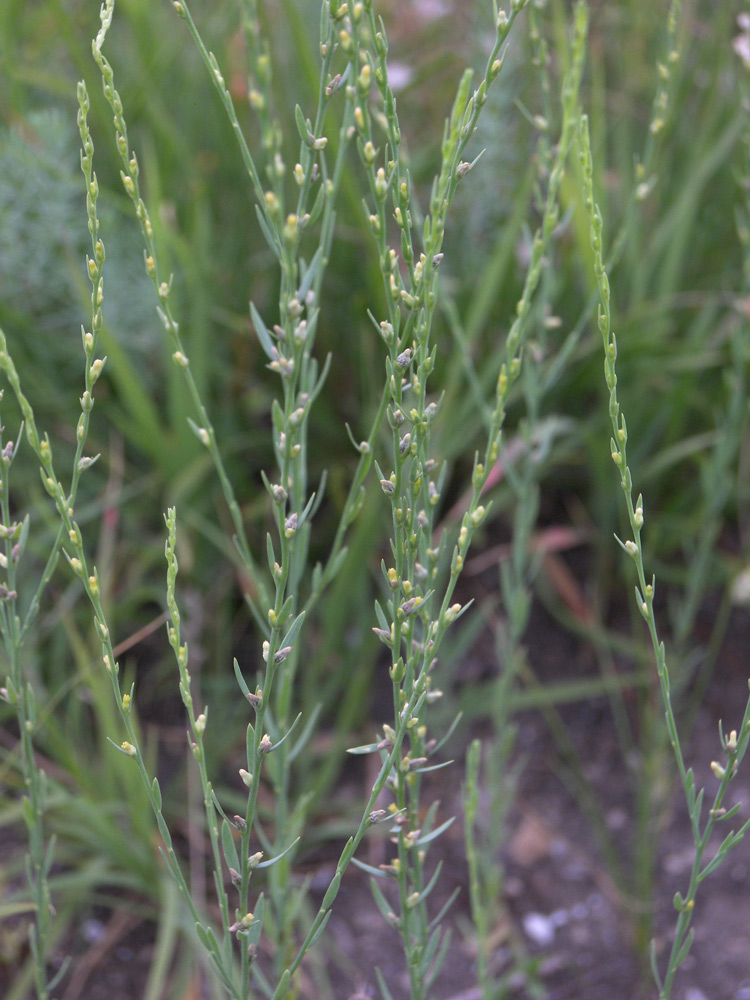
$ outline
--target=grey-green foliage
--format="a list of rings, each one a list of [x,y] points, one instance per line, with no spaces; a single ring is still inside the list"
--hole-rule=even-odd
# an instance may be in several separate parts
[[[3,308],[21,311],[30,309],[39,320],[40,330],[67,330],[78,317],[71,294],[70,280],[61,264],[67,255],[80,267],[86,238],[85,221],[81,218],[76,136],[73,121],[58,111],[48,110],[31,114],[22,127],[4,129],[0,137],[0,212],[3,222],[0,232],[0,279],[3,289]]]
[[[57,385],[68,384],[78,377],[80,363],[77,340],[68,335],[79,328],[86,315],[84,257],[90,241],[81,207],[79,148],[75,123],[69,114],[55,108],[31,113],[22,125],[0,131],[0,314],[5,322],[21,322],[28,326],[23,349],[42,363],[41,376],[54,365]],[[110,203],[102,208],[102,221],[108,234],[108,254],[112,265],[107,285],[107,321],[130,351],[143,355],[153,351],[160,337],[141,264],[137,233],[131,220]]]

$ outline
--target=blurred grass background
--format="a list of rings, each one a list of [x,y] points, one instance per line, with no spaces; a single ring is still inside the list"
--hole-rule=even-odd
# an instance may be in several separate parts
[[[215,719],[212,767],[219,776],[243,740],[231,660],[252,664],[259,654],[233,558],[230,525],[206,455],[186,425],[189,403],[168,351],[142,264],[142,248],[120,183],[109,115],[89,50],[97,12],[83,0],[5,1],[0,11],[0,315],[40,426],[71,450],[81,363],[79,330],[86,314],[86,222],[76,126],[75,80],[88,82],[106,255],[105,352],[109,359],[92,424],[92,451],[103,456],[87,478],[80,522],[97,540],[97,563],[126,670],[138,678],[140,716],[154,767],[174,776],[173,819],[185,824],[184,742],[174,669],[161,628],[164,592],[162,510],[175,503],[181,519],[182,598],[198,681]],[[677,673],[702,689],[712,676],[731,611],[731,583],[747,563],[748,499],[747,378],[749,297],[734,219],[742,188],[740,145],[747,113],[738,100],[735,5],[696,1],[684,4],[669,114],[656,142],[651,193],[638,208],[612,279],[621,389],[637,485],[647,499],[647,560],[661,582]],[[158,243],[175,276],[174,309],[257,549],[262,552],[267,512],[259,471],[271,465],[270,384],[247,316],[250,297],[263,315],[273,315],[278,275],[261,235],[234,138],[192,47],[167,2],[119,0],[112,36],[113,59]],[[564,189],[565,211],[551,250],[527,364],[539,386],[534,424],[534,475],[541,485],[539,526],[574,528],[586,542],[572,560],[558,559],[566,584],[541,563],[532,581],[537,596],[568,627],[594,640],[603,672],[590,679],[589,693],[605,688],[607,663],[626,670],[649,662],[625,609],[632,582],[611,539],[622,519],[612,471],[599,334],[584,309],[593,289],[587,226],[571,175]],[[27,669],[49,713],[38,747],[54,785],[48,826],[58,834],[60,929],[125,892],[133,910],[158,920],[165,955],[182,919],[154,851],[151,821],[134,775],[104,740],[117,729],[85,608],[63,572],[54,579],[33,643],[27,647]],[[525,26],[512,42],[505,71],[486,109],[475,148],[488,150],[460,193],[446,239],[436,392],[445,392],[434,444],[449,468],[448,508],[461,497],[483,429],[477,393],[492,394],[534,227],[536,158],[545,133],[536,117],[547,113]],[[345,182],[318,336],[319,355],[333,357],[328,387],[313,410],[311,429],[311,479],[328,469],[328,495],[314,525],[312,557],[326,553],[356,460],[343,425],[362,438],[378,403],[382,357],[365,310],[378,314],[383,292],[360,204],[360,179],[353,159]],[[296,776],[320,798],[320,824],[339,819],[328,794],[341,771],[341,749],[354,732],[378,721],[378,649],[370,630],[384,532],[382,503],[370,496],[351,534],[349,557],[307,634],[300,704],[322,704],[323,733]],[[666,3],[594,2],[584,102],[590,116],[605,229],[614,237],[628,219],[664,50]],[[488,38],[489,4],[390,0],[381,4],[390,39],[393,76],[413,179],[426,198],[457,76],[465,64],[479,65]],[[316,84],[318,5],[269,0],[262,13],[274,56],[277,109],[289,126],[287,162],[294,163],[293,104],[310,113]],[[258,135],[246,100],[245,61],[237,4],[199,4],[200,27],[224,70],[249,136]],[[40,564],[56,526],[33,463],[15,464],[18,516],[31,511],[33,549]],[[540,19],[551,51],[552,115],[562,70],[567,3],[550,0]],[[660,746],[648,683],[628,710],[645,757]],[[486,549],[508,540],[515,494],[505,479],[496,487]],[[14,736],[3,705],[1,782],[15,794]],[[534,686],[524,699],[551,709],[568,696],[547,667],[548,688]],[[0,808],[0,837],[16,843],[19,807],[12,793]],[[529,417],[520,391],[508,423],[508,441],[523,444]],[[460,696],[471,727],[481,722],[486,702],[480,682]],[[0,877],[15,892],[23,869],[21,852],[4,853]],[[13,970],[25,954],[8,929],[0,960]],[[12,438],[19,419],[6,398],[2,418]],[[148,987],[158,997],[166,972],[155,965]],[[491,586],[485,616],[503,615]],[[651,891],[646,859],[641,893]]]

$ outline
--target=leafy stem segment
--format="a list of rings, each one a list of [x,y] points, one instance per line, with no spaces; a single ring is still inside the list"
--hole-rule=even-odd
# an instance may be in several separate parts
[[[417,252],[416,205],[410,177],[401,153],[401,130],[394,96],[388,80],[388,46],[383,21],[376,19],[372,2],[337,5],[341,44],[350,57],[350,76],[357,101],[354,113],[358,150],[369,181],[370,199],[364,206],[376,242],[388,309],[387,319],[375,324],[388,349],[386,376],[389,397],[387,417],[392,433],[392,472],[378,471],[381,487],[392,508],[391,565],[381,564],[389,599],[385,607],[377,603],[377,634],[391,652],[394,724],[384,727],[384,738],[369,749],[390,750],[405,718],[410,746],[387,781],[393,793],[395,857],[377,875],[392,875],[397,881],[401,914],[393,918],[405,945],[413,998],[424,998],[439,969],[447,941],[438,920],[429,920],[426,903],[437,873],[426,883],[425,868],[426,846],[434,837],[435,804],[424,819],[420,799],[421,774],[432,769],[427,762],[442,743],[427,738],[423,705],[441,693],[430,690],[430,677],[446,631],[468,607],[453,602],[453,596],[473,535],[488,513],[479,500],[498,455],[508,396],[520,371],[527,318],[543,265],[543,255],[558,219],[557,200],[565,163],[575,130],[587,22],[585,4],[577,5],[572,59],[563,94],[563,130],[552,168],[540,227],[535,236],[527,279],[505,346],[506,359],[499,378],[484,463],[475,458],[472,495],[450,558],[450,574],[436,610],[440,567],[446,552],[445,538],[433,544],[434,518],[446,472],[430,454],[431,428],[440,403],[429,399],[428,382],[437,358],[431,335],[447,215],[459,184],[477,162],[462,159],[491,85],[503,67],[502,47],[524,2],[513,2],[509,15],[494,7],[496,37],[478,88],[472,91],[472,71],[467,71],[460,82],[443,138],[441,168],[433,183],[429,209],[421,231],[422,250]],[[418,713],[411,709],[412,695],[419,690],[426,693]],[[383,110],[370,110],[370,93],[375,87]],[[373,882],[376,901],[389,920],[385,899]],[[401,246],[397,249],[388,243],[394,221]],[[381,124],[383,136],[376,137],[375,124]]]
[[[43,462],[42,479],[46,489],[55,499],[59,510],[65,512],[23,619],[19,616],[17,584],[18,565],[28,542],[30,524],[28,516],[21,524],[12,523],[9,487],[10,468],[20,443],[6,442],[0,457],[0,509],[2,516],[0,531],[4,552],[0,556],[0,563],[7,573],[7,586],[0,584],[0,626],[10,670],[2,696],[15,707],[20,733],[22,769],[27,794],[23,800],[23,813],[29,836],[29,854],[27,860],[27,879],[34,903],[36,919],[30,930],[36,992],[39,1000],[45,1000],[65,974],[68,962],[64,963],[52,980],[47,983],[46,962],[52,909],[48,881],[54,854],[54,838],[45,849],[43,822],[46,794],[46,779],[35,758],[33,736],[37,723],[36,698],[32,687],[22,679],[22,648],[40,608],[43,593],[50,581],[64,543],[76,544],[81,532],[72,518],[82,474],[99,459],[85,455],[94,400],[94,387],[102,372],[107,359],[97,357],[102,322],[103,272],[106,255],[104,244],[99,235],[99,221],[97,213],[98,183],[93,167],[94,146],[88,126],[89,97],[84,82],[79,82],[77,90],[79,109],[77,119],[82,146],[81,167],[86,183],[87,222],[91,240],[92,256],[86,258],[86,268],[91,287],[91,331],[81,330],[84,359],[84,389],[80,400],[81,412],[75,432],[76,443],[68,492],[49,472],[52,467],[52,450],[48,436],[40,438],[30,403],[22,393],[19,379],[4,334],[0,329],[0,367],[4,371],[21,407],[27,440]]]
[[[670,679],[664,643],[659,638],[654,610],[655,576],[647,581],[644,565],[641,536],[644,523],[644,502],[641,493],[634,501],[632,477],[627,458],[627,426],[617,395],[617,342],[611,324],[610,288],[603,257],[603,224],[600,210],[594,199],[593,166],[587,118],[583,116],[579,131],[580,157],[583,198],[590,222],[595,274],[599,292],[598,325],[602,337],[605,356],[605,378],[609,393],[609,412],[613,433],[610,443],[611,457],[619,472],[632,538],[623,541],[617,537],[618,544],[634,562],[637,579],[635,594],[638,608],[647,625],[653,650],[667,729],[687,804],[694,844],[694,854],[688,888],[684,898],[678,891],[673,901],[678,912],[674,938],[664,975],[660,974],[653,942],[651,952],[652,971],[659,990],[659,1000],[669,1000],[677,970],[689,954],[693,938],[691,923],[699,884],[723,861],[730,849],[738,843],[750,827],[750,819],[728,834],[712,858],[703,862],[709,840],[716,825],[735,816],[739,809],[739,804],[727,810],[722,805],[727,788],[747,750],[750,733],[750,696],[747,701],[740,729],[725,735],[720,725],[720,741],[727,763],[712,762],[711,769],[720,782],[707,817],[701,828],[704,790],[696,791],[694,771],[686,765],[677,727],[670,689]]]

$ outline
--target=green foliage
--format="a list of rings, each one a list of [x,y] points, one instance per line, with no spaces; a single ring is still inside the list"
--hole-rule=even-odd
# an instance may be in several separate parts
[[[496,618],[497,675],[457,692],[472,728],[489,723],[491,738],[468,749],[464,827],[481,996],[506,996],[511,981],[489,962],[491,930],[503,911],[501,851],[516,777],[513,712],[540,706],[578,781],[580,799],[620,888],[636,886],[638,947],[645,951],[670,743],[690,816],[696,856],[666,964],[654,953],[652,967],[663,999],[690,948],[695,892],[747,830],[743,823],[705,860],[713,827],[734,815],[721,804],[748,745],[750,703],[736,732],[720,732],[724,761],[711,766],[720,784],[707,818],[679,737],[714,668],[742,552],[723,543],[727,526],[747,505],[739,469],[747,428],[748,124],[741,24],[734,57],[730,5],[578,4],[483,0],[418,27],[401,4],[243,0],[194,12],[185,1],[107,0],[92,52],[86,5],[8,3],[0,13],[0,284],[0,364],[11,391],[3,401],[0,627],[3,640],[3,777],[14,790],[0,821],[28,838],[25,889],[16,873],[7,915],[31,911],[31,957],[10,994],[50,997],[56,975],[45,960],[94,900],[115,888],[156,916],[157,946],[145,995],[162,997],[172,965],[178,982],[191,975],[197,943],[217,995],[296,997],[300,967],[322,935],[350,863],[370,874],[375,906],[402,940],[413,1000],[429,997],[450,947],[450,900],[438,906],[441,838],[454,820],[428,799],[429,773],[445,766],[444,743],[466,726],[455,714],[456,666],[475,633],[464,571],[471,547],[507,530],[511,538],[486,615]],[[597,605],[579,629],[595,648],[602,675],[537,687],[526,641],[535,596],[565,614],[545,572],[542,527],[574,508],[587,511]],[[555,706],[587,695],[607,695],[624,757],[644,762],[631,770],[634,864],[630,873],[612,841]],[[327,889],[312,907],[296,874],[321,818],[347,828]],[[375,755],[374,781],[356,816],[330,802],[351,744],[354,755]],[[379,869],[354,857],[371,828],[384,823],[395,848]],[[695,622],[708,593],[724,594],[708,643],[696,650]],[[637,579],[634,625],[626,637],[618,614],[632,571]],[[174,721],[190,752],[167,751],[149,733]],[[643,566],[656,566],[669,600],[657,607]],[[196,869],[175,832],[187,821],[189,843],[206,842]],[[73,128],[72,81],[78,77],[80,160]],[[518,947],[515,962],[534,991],[534,968]],[[607,454],[622,474],[624,519]],[[634,719],[621,696],[630,683],[638,692]],[[621,651],[633,665],[626,676],[612,666]],[[395,995],[379,969],[375,973],[383,998]],[[619,567],[613,532],[629,560]]]

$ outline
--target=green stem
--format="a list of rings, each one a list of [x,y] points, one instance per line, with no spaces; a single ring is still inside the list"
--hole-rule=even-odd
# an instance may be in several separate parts
[[[711,862],[703,868],[703,859],[710,836],[716,823],[734,814],[736,810],[724,811],[722,803],[726,789],[746,751],[750,734],[750,696],[747,702],[739,734],[721,735],[723,749],[727,759],[726,766],[713,761],[711,766],[720,783],[702,833],[701,816],[703,791],[696,793],[693,771],[686,767],[672,703],[670,678],[664,644],[659,638],[654,611],[655,579],[646,582],[641,539],[644,517],[643,496],[633,500],[632,476],[627,459],[627,426],[617,397],[617,343],[611,327],[609,283],[603,261],[602,217],[593,195],[593,167],[587,121],[584,115],[580,129],[580,159],[583,177],[583,197],[590,220],[595,270],[600,299],[598,322],[605,352],[605,377],[609,392],[609,410],[613,433],[610,445],[612,458],[619,472],[633,539],[619,543],[634,562],[638,583],[635,589],[637,606],[647,625],[654,656],[667,732],[686,799],[694,842],[694,858],[686,897],[675,894],[675,905],[679,914],[665,976],[661,979],[652,949],[652,967],[659,990],[659,1000],[669,1000],[677,969],[688,955],[692,941],[691,922],[698,885],[739,841],[750,826],[750,820],[727,836]]]

